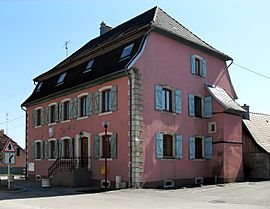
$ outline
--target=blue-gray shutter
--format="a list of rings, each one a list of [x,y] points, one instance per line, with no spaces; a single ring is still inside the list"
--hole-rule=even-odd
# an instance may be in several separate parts
[[[37,154],[36,149],[36,142],[32,142],[32,158],[33,160],[36,159],[36,155],[37,157],[36,152]]]
[[[59,155],[58,146],[59,148],[58,144],[58,140],[56,140],[55,143],[55,158],[58,159],[59,157]]]
[[[48,144],[49,146],[48,141],[44,141],[44,159],[48,159],[49,157],[49,149]]]
[[[46,107],[45,110],[46,125],[47,124],[49,124],[49,107]]]
[[[111,151],[110,149],[111,154],[111,158],[114,159],[117,157],[117,135],[114,133],[113,133],[110,138],[110,147]]]
[[[94,138],[94,157],[95,159],[99,159],[100,157],[100,139],[99,135],[95,135]]]
[[[41,141],[40,146],[40,159],[44,159],[44,155],[45,153],[44,150],[45,152],[44,147],[44,141]]]
[[[156,110],[162,110],[164,105],[163,96],[162,94],[163,90],[163,89],[161,85],[155,85],[155,106]]]
[[[195,116],[194,101],[194,95],[193,94],[189,94],[189,115],[191,116]]]
[[[93,95],[94,94],[90,93],[87,95],[86,104],[86,115],[90,116],[91,114],[92,116],[92,99]]]
[[[73,148],[74,150],[73,146],[74,148],[73,143],[73,139],[71,139],[73,138],[69,139],[69,154],[70,158],[73,158],[73,152],[74,154]]]
[[[100,104],[99,106],[100,101],[99,96],[100,98],[100,92],[98,91],[97,90],[94,94],[94,114],[99,114],[100,110],[99,111],[100,107],[99,108]]]
[[[58,116],[59,117],[58,120],[59,122],[63,120],[63,103],[62,102],[58,104],[59,109]]]
[[[57,140],[58,142],[58,157],[61,158],[63,157],[62,149],[63,141],[61,140]]]
[[[34,110],[32,112],[32,126],[35,127],[37,123],[37,112],[38,111]]]
[[[111,106],[111,110],[113,111],[117,111],[118,105],[118,95],[117,86],[113,86],[110,91],[110,95],[111,103],[110,101]]]
[[[207,63],[206,60],[202,60],[202,75],[205,79],[206,77],[206,67]]]
[[[175,149],[176,153],[176,158],[178,159],[182,159],[183,151],[182,153],[183,141],[183,136],[181,135],[176,135],[176,144],[175,142],[176,146],[175,145],[176,151]]]
[[[45,113],[44,115],[45,111],[45,108],[42,108],[41,111],[41,116],[40,120],[41,126],[44,125],[44,119]]]
[[[76,96],[73,100],[74,109],[73,110],[73,117],[74,119],[78,117],[78,104],[79,106],[78,102],[78,98]]]
[[[55,122],[58,122],[59,120],[59,114],[58,103],[56,103],[55,106]]]
[[[208,96],[204,98],[204,117],[208,118],[212,117],[212,97],[210,96]]]
[[[182,98],[181,91],[179,90],[175,90],[175,112],[179,114],[180,113],[182,112]]]
[[[212,137],[206,137],[204,140],[204,158],[207,159],[212,159]]]
[[[163,133],[156,133],[156,158],[158,159],[162,159],[163,157]]]
[[[190,138],[189,136],[189,158],[191,159],[195,159],[195,137],[191,136]]]
[[[190,58],[191,62],[191,73],[194,74],[195,74],[195,67],[196,69],[195,60],[195,55],[191,55],[191,60]]]

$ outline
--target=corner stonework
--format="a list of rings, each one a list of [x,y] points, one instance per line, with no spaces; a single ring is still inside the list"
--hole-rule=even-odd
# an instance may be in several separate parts
[[[137,69],[132,69],[130,73],[131,83],[129,81],[129,89],[131,87],[131,94],[129,93],[129,117],[131,114],[131,120],[129,124],[130,130],[129,137],[131,134],[131,141],[129,144],[131,143],[132,149],[132,153],[130,165],[131,166],[132,184],[131,186],[135,188],[140,188],[142,184],[142,175],[144,171],[143,168],[143,163],[144,161],[142,155],[143,151],[142,140],[143,142],[142,136],[143,126],[142,121],[143,123],[143,116],[142,112],[143,108],[143,96],[142,89],[143,91],[142,82],[142,76]]]

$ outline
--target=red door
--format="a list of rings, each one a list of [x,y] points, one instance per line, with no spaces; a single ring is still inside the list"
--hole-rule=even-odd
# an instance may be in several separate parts
[[[87,168],[88,162],[88,138],[84,137],[82,138],[81,139],[81,166],[85,168]]]

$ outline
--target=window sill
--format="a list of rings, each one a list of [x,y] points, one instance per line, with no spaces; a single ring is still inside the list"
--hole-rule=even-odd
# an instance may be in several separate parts
[[[42,126],[40,124],[39,126],[35,126],[34,128],[41,128]]]
[[[47,160],[49,161],[56,161],[56,159],[52,158],[50,159]]]
[[[67,120],[61,121],[61,123],[66,123],[72,121],[69,119]]]
[[[206,159],[202,158],[204,159],[191,159],[194,161],[206,161]]]
[[[89,117],[87,116],[81,116],[83,117],[78,117],[77,120],[81,120],[86,119]]]
[[[169,161],[173,160],[173,161],[177,159],[173,157],[174,158],[163,158],[160,160],[165,161]]]
[[[34,159],[34,161],[42,161],[42,159]]]
[[[102,116],[114,113],[111,111],[107,111],[109,112],[103,112],[98,114],[98,116]]]
[[[56,122],[52,122],[54,123],[48,123],[48,126],[52,126],[56,124]]]
[[[100,161],[105,161],[105,158],[99,158]],[[108,161],[112,161],[114,159],[111,158],[107,158]]]

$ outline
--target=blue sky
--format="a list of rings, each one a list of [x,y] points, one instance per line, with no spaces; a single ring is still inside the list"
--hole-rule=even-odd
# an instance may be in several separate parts
[[[25,113],[21,110],[20,105],[31,93],[34,87],[33,78],[50,69],[65,58],[65,50],[64,45],[65,41],[70,41],[69,48],[69,53],[73,53],[87,42],[99,35],[99,24],[103,21],[113,27],[157,5],[175,19],[212,46],[232,57],[236,63],[249,69],[270,77],[269,57],[270,43],[270,0],[229,0],[225,1],[207,0],[180,1],[176,0],[144,0],[129,1],[117,0],[113,1],[59,0],[49,0],[45,1],[37,0],[0,0],[0,67],[1,73],[0,92],[0,129],[8,131],[8,135],[24,147],[25,135]],[[269,106],[270,102],[269,94],[270,86],[270,79],[264,78],[234,65],[229,68],[232,81],[239,98],[237,102],[241,105],[245,103],[249,105],[252,112],[266,113],[270,114]],[[7,112],[9,122],[6,130],[6,116]]]

